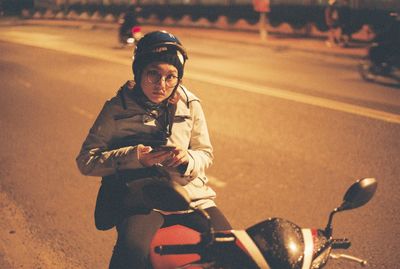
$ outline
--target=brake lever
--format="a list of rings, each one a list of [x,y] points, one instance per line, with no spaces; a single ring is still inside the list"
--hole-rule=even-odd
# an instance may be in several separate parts
[[[338,254],[330,253],[330,258],[335,259],[344,259],[355,262],[359,263],[363,267],[367,265],[367,261],[350,255],[344,254]]]

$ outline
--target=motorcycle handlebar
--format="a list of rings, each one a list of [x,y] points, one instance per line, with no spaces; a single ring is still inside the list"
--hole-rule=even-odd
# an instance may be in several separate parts
[[[351,243],[349,239],[345,238],[341,239],[333,239],[332,242],[332,248],[335,249],[348,249],[351,245]]]
[[[199,254],[200,252],[200,248],[198,244],[183,244],[181,245],[163,245],[155,247],[155,252],[158,254],[162,255],[181,254]]]

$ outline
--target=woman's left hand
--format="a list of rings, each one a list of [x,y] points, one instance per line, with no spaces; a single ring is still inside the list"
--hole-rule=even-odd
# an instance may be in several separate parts
[[[175,168],[181,165],[187,165],[189,161],[189,158],[187,150],[180,147],[181,146],[177,146],[173,145],[175,146],[175,149],[171,150],[170,153],[170,157],[168,158],[163,162],[162,163],[163,166],[169,167],[173,167]]]

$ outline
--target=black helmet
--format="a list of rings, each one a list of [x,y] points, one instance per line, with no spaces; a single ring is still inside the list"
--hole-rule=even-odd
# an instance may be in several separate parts
[[[178,76],[180,79],[183,77],[184,65],[187,59],[188,59],[186,51],[177,37],[165,31],[153,31],[143,36],[139,41],[135,50],[133,63],[132,67],[136,83],[139,83],[141,76],[141,72],[149,63],[157,61],[166,62],[173,65],[177,68],[178,72]]]
[[[303,268],[303,264],[311,258],[307,257],[313,254],[306,251],[305,247],[311,242],[304,236],[301,228],[295,224],[287,220],[279,218],[271,218],[247,229],[246,231],[258,247],[271,269],[299,269]]]

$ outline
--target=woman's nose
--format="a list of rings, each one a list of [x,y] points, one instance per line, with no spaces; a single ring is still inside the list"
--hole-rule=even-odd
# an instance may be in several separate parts
[[[165,80],[161,79],[155,84],[154,84],[157,91],[161,91],[166,89],[166,84]]]

